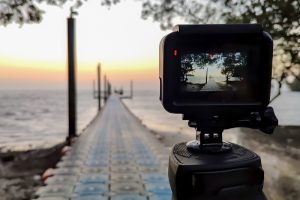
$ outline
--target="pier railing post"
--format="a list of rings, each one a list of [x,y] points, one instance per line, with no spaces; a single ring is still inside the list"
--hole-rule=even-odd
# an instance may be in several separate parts
[[[133,81],[131,79],[130,84],[130,97],[132,100],[133,96]]]
[[[70,142],[72,138],[76,136],[76,126],[77,122],[76,109],[76,55],[75,34],[75,20],[73,17],[74,12],[71,9],[71,15],[67,20],[67,37],[68,45],[68,113],[69,127],[69,131],[67,139]]]
[[[99,63],[97,67],[97,79],[98,89],[97,93],[98,103],[98,109],[100,112],[101,108],[101,64]]]
[[[107,87],[107,99],[111,94],[111,84],[108,80]]]
[[[104,98],[103,96],[104,100],[104,103],[106,103],[106,95],[107,91],[106,93],[107,89],[107,82],[106,75],[104,75]]]
[[[92,90],[93,88],[92,93],[93,91],[92,95],[95,100],[97,98],[96,93],[95,84],[95,80],[93,80],[93,86]]]

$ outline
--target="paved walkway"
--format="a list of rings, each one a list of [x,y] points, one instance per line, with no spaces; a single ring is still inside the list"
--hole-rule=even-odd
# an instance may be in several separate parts
[[[214,79],[213,77],[209,77],[208,80],[208,81],[201,89],[201,91],[222,91],[222,90],[215,80]]]
[[[37,191],[36,195],[39,200],[171,200],[171,194],[167,174],[168,150],[141,124],[139,120],[130,113],[116,96],[111,96],[101,114],[87,130],[84,134],[80,136],[76,143],[72,145],[72,149],[61,160],[54,171],[54,176],[49,178],[46,182],[46,186],[41,188]]]

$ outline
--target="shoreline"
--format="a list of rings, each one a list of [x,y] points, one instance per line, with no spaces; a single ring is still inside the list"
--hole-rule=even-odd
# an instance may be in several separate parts
[[[43,185],[43,183],[41,180],[41,176],[44,171],[49,168],[54,167],[61,157],[61,151],[65,144],[64,142],[55,145],[49,148],[42,149],[38,149],[23,151],[0,152],[0,193],[1,199],[6,200],[20,200],[29,199],[33,198],[33,196],[37,188]]]

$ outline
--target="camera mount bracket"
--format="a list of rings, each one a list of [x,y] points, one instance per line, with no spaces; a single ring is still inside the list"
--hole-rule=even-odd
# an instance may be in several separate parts
[[[231,150],[231,144],[222,141],[222,134],[223,130],[236,127],[245,127],[249,128],[258,129],[267,134],[272,134],[274,130],[278,124],[278,120],[275,115],[274,111],[272,107],[268,107],[262,112],[253,112],[246,115],[236,117],[222,116],[214,116],[210,118],[203,118],[198,115],[193,115],[183,114],[183,120],[189,120],[188,125],[196,129],[196,140],[191,141],[186,144],[188,149],[193,151],[204,152],[209,152],[214,153],[227,151]]]

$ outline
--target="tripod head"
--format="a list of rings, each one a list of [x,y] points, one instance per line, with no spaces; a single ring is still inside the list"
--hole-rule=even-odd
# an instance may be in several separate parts
[[[192,114],[188,115],[184,114],[183,116],[183,120],[188,120],[188,125],[191,127],[196,129],[196,140],[187,143],[187,148],[193,151],[208,152],[214,153],[231,150],[231,144],[223,142],[222,137],[223,130],[238,127],[245,127],[249,128],[258,129],[267,134],[272,134],[274,130],[278,124],[278,120],[276,116],[272,107],[267,107],[262,113],[256,112],[245,114],[238,117],[222,116],[214,116],[210,118],[200,117]]]

